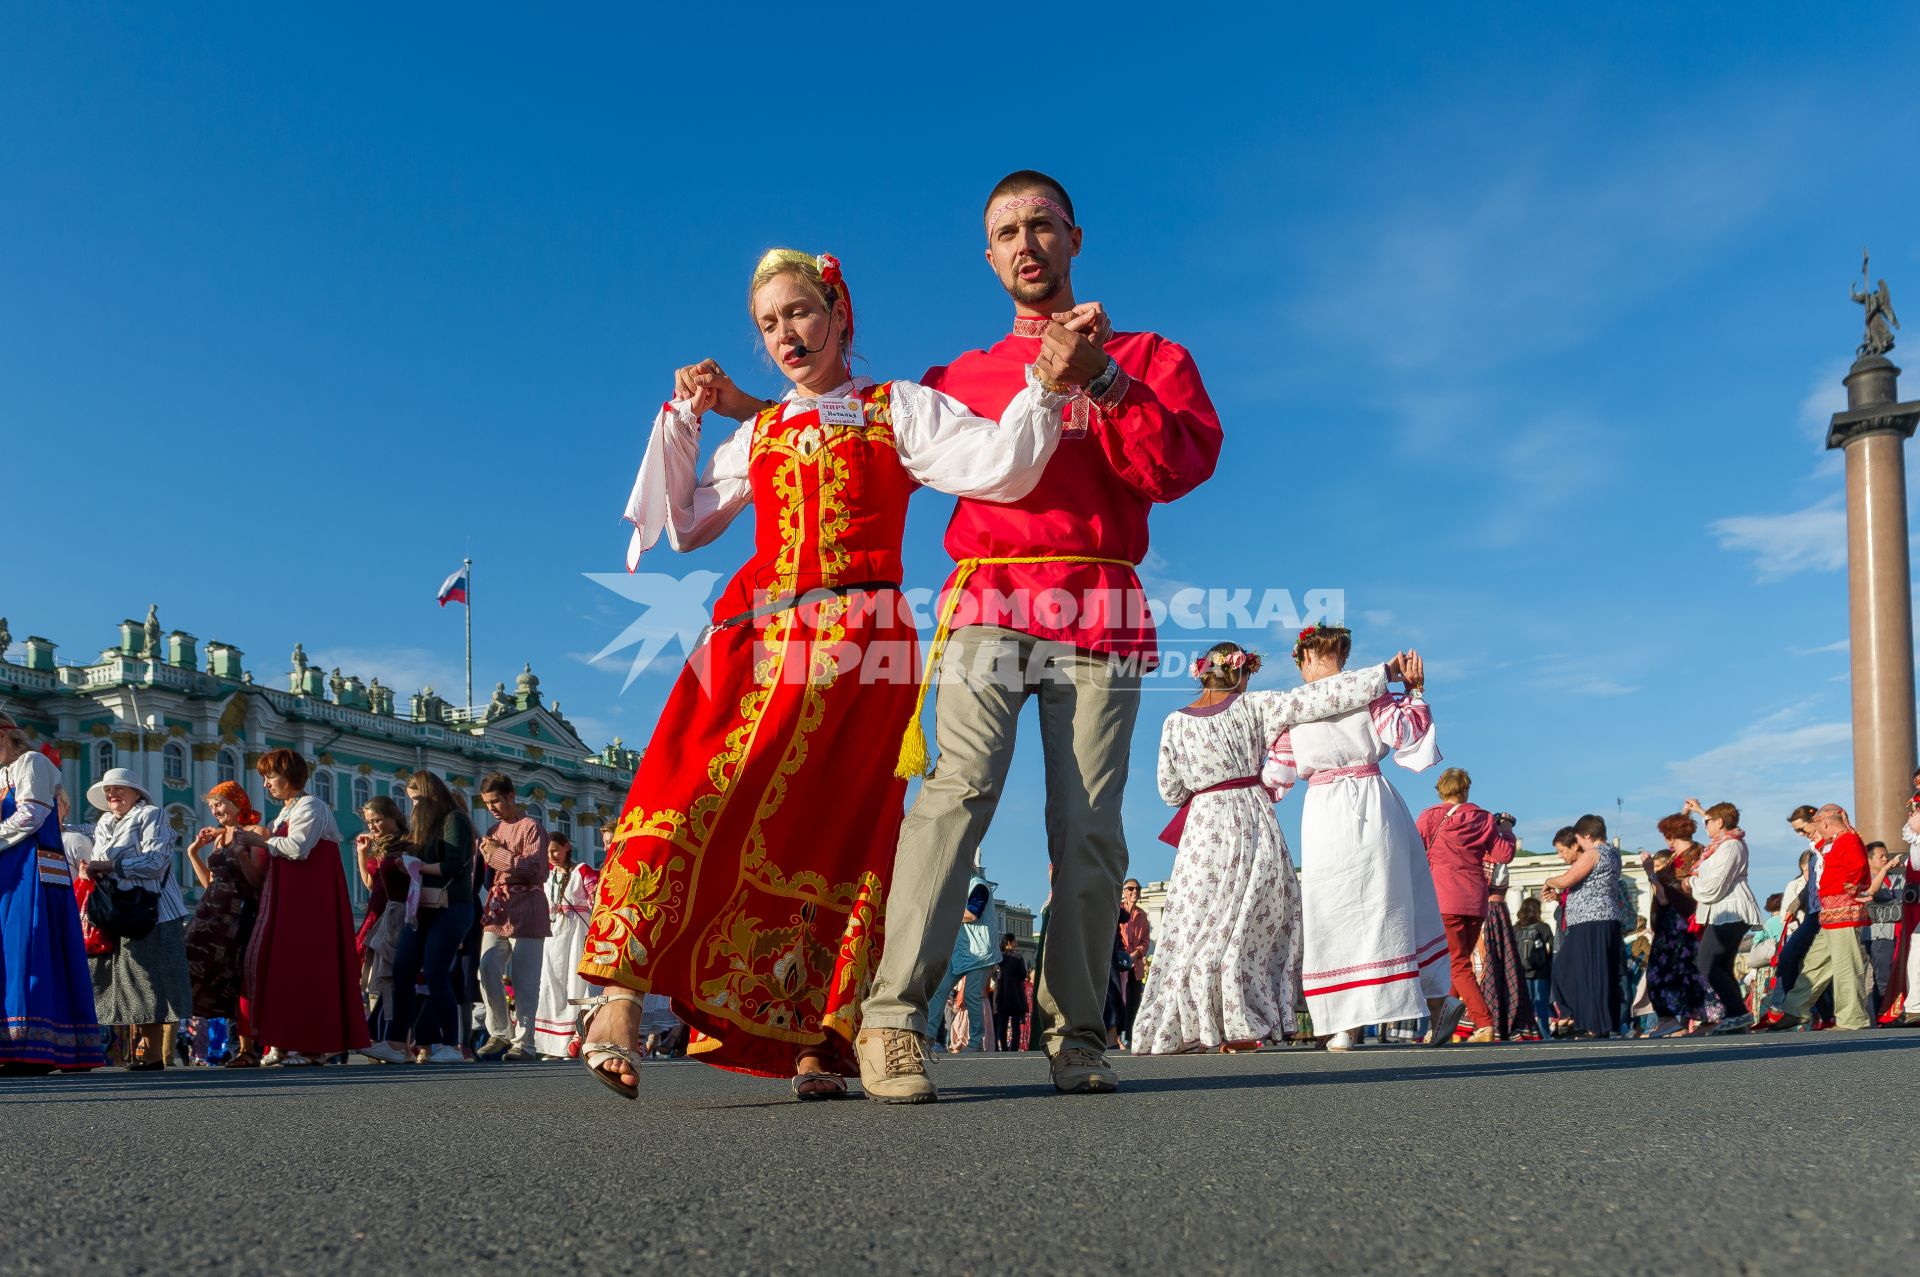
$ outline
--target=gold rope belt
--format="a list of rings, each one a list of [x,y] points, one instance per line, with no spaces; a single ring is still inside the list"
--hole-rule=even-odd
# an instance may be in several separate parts
[[[1051,563],[1109,565],[1134,568],[1132,561],[1106,557],[1067,555],[1037,555],[1029,556],[970,558],[958,561],[928,652],[912,714],[901,743],[895,775],[906,780],[930,773],[930,763],[922,716],[927,694],[951,635],[953,617],[965,583],[977,568],[986,566],[1030,565]]]

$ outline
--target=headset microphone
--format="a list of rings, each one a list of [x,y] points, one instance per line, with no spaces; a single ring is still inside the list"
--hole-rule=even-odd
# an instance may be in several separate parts
[[[790,353],[800,357],[807,357],[825,350],[830,343],[826,340],[818,348],[808,347],[797,334],[790,344]]]

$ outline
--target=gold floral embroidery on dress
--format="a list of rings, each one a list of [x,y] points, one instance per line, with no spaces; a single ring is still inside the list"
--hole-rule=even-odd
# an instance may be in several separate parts
[[[644,990],[648,981],[641,969],[648,961],[647,943],[659,948],[666,923],[680,923],[690,889],[697,883],[697,867],[727,805],[738,770],[751,748],[785,659],[786,644],[782,638],[756,666],[758,686],[740,701],[741,722],[725,735],[725,748],[710,760],[707,772],[714,791],[695,799],[687,816],[670,809],[642,816],[639,808],[623,817],[616,832],[616,842],[637,836],[660,837],[686,853],[692,860],[675,855],[659,868],[642,863],[630,870],[620,859],[609,858],[589,928],[590,937],[580,970]],[[768,629],[769,637],[784,634],[784,613]],[[644,942],[638,935],[642,918],[652,922]]]
[[[658,945],[665,924],[679,921],[684,899],[683,872],[687,861],[675,854],[662,866],[641,863],[631,868],[617,860],[607,864],[594,920],[595,938],[585,961],[605,974],[644,978],[643,970],[650,958],[648,944]]]
[[[711,1014],[766,1036],[797,1043],[819,1040],[835,952],[814,936],[817,906],[802,902],[781,926],[748,913],[748,893],[743,887],[714,926],[705,958],[721,972],[698,985],[696,997]]]
[[[850,1039],[857,1026],[859,1010],[871,989],[883,927],[884,910],[883,891],[877,874],[862,874],[842,934],[832,999],[836,1009],[826,1018],[826,1023]]]
[[[684,850],[698,854],[699,847],[683,833],[688,823],[688,815],[677,810],[665,809],[650,813],[640,808],[635,808],[622,817],[615,830],[614,841],[618,843],[634,837],[652,837],[667,841]]]
[[[799,714],[793,732],[763,792],[748,837],[748,850],[742,866],[750,871],[763,863],[767,854],[761,826],[777,812],[787,797],[788,779],[804,765],[809,753],[807,738],[821,724],[825,715],[825,691],[840,677],[840,648],[847,632],[844,621],[849,605],[845,596],[835,596],[807,609],[814,614],[815,635],[807,641],[809,665]]]

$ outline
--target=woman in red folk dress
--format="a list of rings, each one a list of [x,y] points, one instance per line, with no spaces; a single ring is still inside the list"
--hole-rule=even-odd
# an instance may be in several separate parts
[[[629,1099],[636,1095],[641,994],[665,994],[696,1034],[689,1053],[721,1068],[792,1080],[800,1099],[842,1097],[860,1012],[877,956],[906,783],[896,778],[897,725],[912,713],[918,652],[912,619],[898,593],[906,503],[918,485],[987,500],[1015,500],[1030,490],[1053,451],[1064,396],[1032,380],[998,422],[974,417],[957,401],[912,382],[855,380],[849,371],[854,312],[835,259],[774,249],[753,272],[748,301],[768,354],[794,385],[783,401],[764,405],[743,395],[711,360],[678,371],[674,399],[661,409],[626,512],[634,527],[628,570],[664,531],[676,550],[708,544],[750,503],[755,509],[755,551],[715,604],[715,623],[677,680],[634,781],[603,872],[579,974],[607,990],[580,1013],[583,1061],[602,1081]],[[699,468],[700,418],[709,408],[744,421]]]
[[[230,846],[259,848],[268,855],[256,924],[247,954],[242,1012],[250,1021],[256,1040],[279,1051],[284,1065],[320,1065],[330,1056],[370,1045],[360,992],[359,965],[338,829],[330,808],[304,792],[310,771],[304,757],[283,748],[267,751],[256,764],[271,798],[283,804],[269,836],[242,829],[233,831]]]

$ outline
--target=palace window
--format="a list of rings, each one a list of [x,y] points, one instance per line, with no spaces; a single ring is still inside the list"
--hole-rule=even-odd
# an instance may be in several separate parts
[[[111,740],[100,740],[93,746],[93,757],[92,778],[96,782],[115,765],[115,748]]]
[[[362,774],[353,778],[351,789],[353,810],[357,813],[365,808],[372,796],[372,788],[370,779]]]
[[[217,780],[223,783],[239,783],[239,757],[235,750],[222,748],[217,759]]]
[[[168,741],[163,747],[163,775],[165,785],[170,788],[183,788],[187,787],[188,753],[185,745],[178,741]]]
[[[571,842],[573,835],[573,827],[571,813],[563,808],[556,811],[553,832],[565,835]]]
[[[335,789],[333,772],[325,769],[317,769],[313,776],[314,797],[330,810],[335,808]]]

